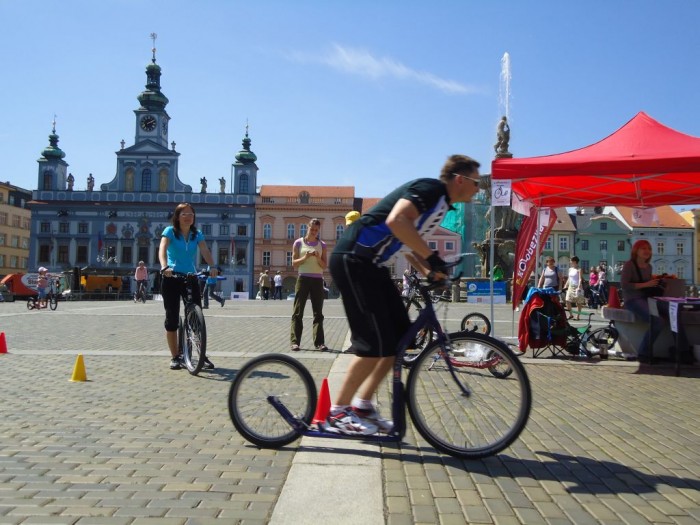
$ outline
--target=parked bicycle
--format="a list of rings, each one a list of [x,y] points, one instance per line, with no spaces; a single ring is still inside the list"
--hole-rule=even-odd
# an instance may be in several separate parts
[[[206,360],[206,327],[203,312],[200,306],[193,302],[193,287],[199,287],[199,276],[208,276],[210,272],[188,273],[173,272],[173,278],[183,280],[185,284],[185,292],[182,297],[184,305],[184,315],[180,318],[178,330],[178,347],[182,360],[190,374],[197,375],[202,369]]]
[[[613,321],[609,322],[608,326],[602,327],[592,330],[592,326],[591,319],[594,313],[589,313],[586,326],[579,328],[569,326],[569,332],[567,335],[567,350],[571,353],[590,358],[597,356],[601,359],[607,359],[610,351],[612,351],[619,338],[619,333],[615,327]]]
[[[439,323],[429,293],[445,283],[432,283],[418,288],[426,304],[398,344],[392,383],[392,413],[394,425],[390,433],[367,436],[351,436],[328,432],[324,421],[312,423],[316,408],[316,387],[308,368],[287,354],[266,354],[253,359],[242,367],[231,384],[228,399],[229,414],[237,431],[249,441],[262,448],[279,448],[303,436],[384,441],[402,441],[407,427],[405,413],[406,405],[412,421],[419,433],[438,450],[457,457],[475,459],[498,453],[514,442],[526,426],[531,408],[532,394],[529,379],[522,363],[503,342],[483,334],[460,332],[446,335]],[[423,327],[432,330],[437,336],[417,358],[407,377],[406,386],[402,383],[403,354]],[[486,353],[512,370],[509,378],[501,380],[483,371],[488,363],[476,366],[470,356],[476,352]]]
[[[60,297],[60,282],[57,278],[56,280],[50,279],[49,282],[49,288],[44,299],[45,304],[42,306],[38,295],[33,296],[28,299],[27,304],[28,311],[35,309],[38,310],[48,307],[53,311],[57,310],[59,295]]]

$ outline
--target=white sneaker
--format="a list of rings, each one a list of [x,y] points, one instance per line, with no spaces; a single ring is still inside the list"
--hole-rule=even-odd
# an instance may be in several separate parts
[[[358,416],[352,409],[348,408],[335,415],[329,415],[323,429],[329,432],[348,435],[369,435],[377,433],[379,429],[377,425]]]
[[[367,421],[377,426],[380,432],[387,434],[391,432],[394,426],[393,421],[382,417],[381,416],[376,408],[368,409],[361,409],[353,406],[351,410],[359,417],[363,420]]]

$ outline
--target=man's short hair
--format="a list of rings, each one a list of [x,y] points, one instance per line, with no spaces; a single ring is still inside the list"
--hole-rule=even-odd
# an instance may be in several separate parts
[[[480,163],[470,157],[463,155],[451,155],[444,164],[439,178],[444,182],[446,182],[452,179],[457,175],[463,175],[468,176],[478,171]]]

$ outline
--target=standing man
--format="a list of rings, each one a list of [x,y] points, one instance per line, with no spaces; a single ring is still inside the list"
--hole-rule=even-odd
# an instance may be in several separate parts
[[[259,283],[261,292],[261,299],[265,300],[269,300],[270,286],[271,282],[268,270],[264,270],[261,274],[259,279]]]
[[[274,282],[275,288],[273,296],[273,299],[277,299],[282,300],[282,287],[283,279],[280,271],[278,270],[273,278]]]
[[[330,272],[340,292],[351,331],[351,350],[356,353],[335,400],[325,426],[326,430],[349,435],[368,435],[381,431],[388,434],[393,427],[393,423],[381,417],[371,400],[380,383],[393,366],[398,343],[411,324],[399,291],[391,278],[388,267],[399,253],[406,251],[411,264],[431,280],[445,279],[445,263],[436,252],[431,250],[424,238],[437,228],[452,203],[469,202],[479,190],[479,163],[468,156],[454,155],[448,158],[441,171],[439,179],[418,179],[404,184],[392,192],[346,229],[330,258]]]

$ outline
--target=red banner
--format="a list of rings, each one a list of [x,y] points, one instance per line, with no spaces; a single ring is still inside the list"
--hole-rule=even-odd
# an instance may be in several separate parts
[[[556,220],[556,213],[551,209],[543,209],[538,212],[534,207],[529,214],[523,221],[516,240],[516,248],[513,287],[512,304],[514,309],[519,305],[522,294],[528,282],[538,256],[537,249],[539,244],[540,252]],[[538,217],[540,225],[537,229]]]

